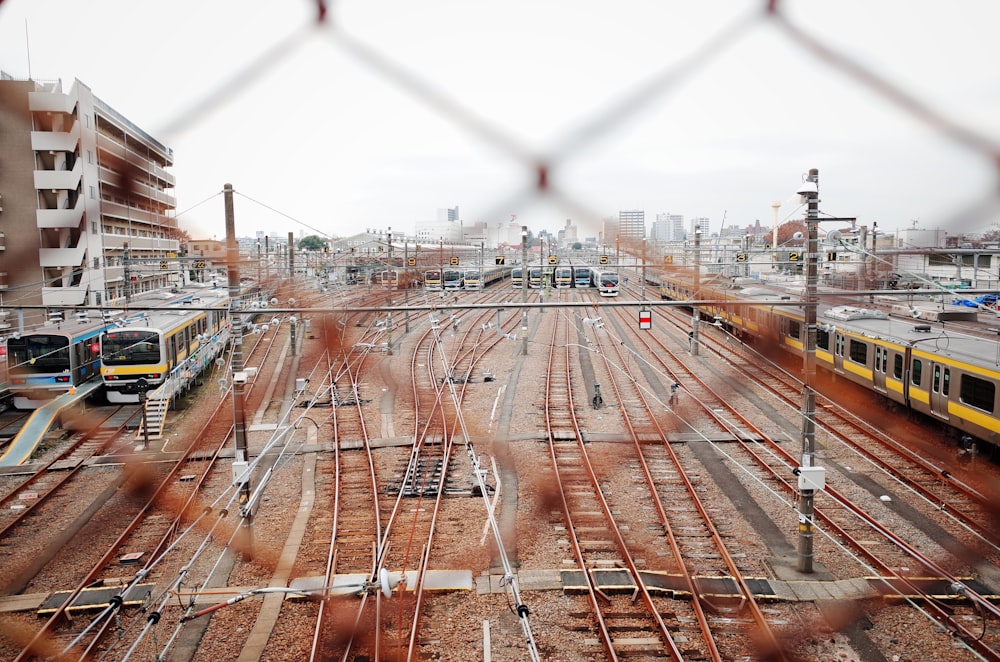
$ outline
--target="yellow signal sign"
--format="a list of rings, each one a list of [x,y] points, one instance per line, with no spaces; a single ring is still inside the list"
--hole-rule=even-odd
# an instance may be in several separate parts
[[[206,262],[203,260],[197,260],[195,263],[195,268],[198,269],[202,269],[206,268]]]
[[[161,269],[167,269],[168,267],[168,261],[164,260],[163,260],[159,262],[159,265]]]
[[[663,259],[664,264],[672,264],[673,262],[673,256],[671,255],[665,255]]]
[[[745,253],[738,253],[736,256],[736,261],[739,262],[746,262],[747,258],[747,254]]]
[[[451,256],[449,264],[452,266],[458,266],[459,264],[459,257],[455,256]]]
[[[794,261],[799,261],[799,253],[797,252],[790,252],[789,255],[789,261],[796,262]]]
[[[548,258],[548,264],[553,265],[557,265],[559,261],[558,256],[554,255],[550,255]]]
[[[407,266],[412,267],[416,266],[416,258],[411,257],[407,259]]]
[[[505,256],[496,256],[495,259],[495,265],[504,265],[505,263]]]
[[[608,261],[608,256],[602,254],[599,258],[599,264],[605,265],[608,264],[609,260]]]

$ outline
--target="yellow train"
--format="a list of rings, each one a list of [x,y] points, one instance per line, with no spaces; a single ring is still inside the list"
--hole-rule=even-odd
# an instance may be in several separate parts
[[[161,394],[164,400],[187,388],[197,375],[204,371],[224,349],[230,338],[229,299],[226,289],[219,287],[161,294],[160,303],[143,301],[148,308],[131,315],[123,326],[110,329],[103,333],[100,340],[101,374],[108,401],[112,403],[135,403],[140,401],[140,395],[163,389],[171,392]]]
[[[981,451],[995,455],[1000,441],[1000,341],[954,330],[948,324],[901,315],[892,315],[871,307],[826,305],[821,301],[817,308],[815,355],[817,369],[824,369],[859,384],[885,398],[939,422],[958,437],[969,435],[987,444],[979,444]],[[800,294],[762,286],[737,287],[727,283],[702,285],[698,291],[698,300],[714,303],[698,307],[705,318],[750,341],[767,342],[800,356],[805,348],[806,328]],[[659,288],[662,298],[674,300],[693,300],[692,282],[663,278]]]

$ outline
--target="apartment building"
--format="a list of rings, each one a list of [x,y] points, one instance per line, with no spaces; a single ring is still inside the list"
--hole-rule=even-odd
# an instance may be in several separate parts
[[[65,92],[60,81],[15,80],[0,71],[0,303],[7,315],[0,323],[26,328],[76,306],[119,306],[137,292],[183,284],[186,272],[178,258],[180,247],[175,214],[174,176],[166,170],[174,164],[172,151],[101,100],[78,80]],[[11,309],[19,312],[16,320],[11,320]]]

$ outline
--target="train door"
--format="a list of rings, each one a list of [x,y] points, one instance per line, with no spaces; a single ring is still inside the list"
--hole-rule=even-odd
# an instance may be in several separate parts
[[[874,389],[882,394],[886,393],[886,375],[887,365],[889,361],[889,350],[879,345],[875,345],[875,350],[873,376],[873,381]]]
[[[834,346],[833,357],[834,371],[838,374],[844,374],[843,364],[844,356],[844,351],[846,340],[845,336],[839,331],[834,331]]]
[[[932,363],[932,371],[930,395],[930,409],[932,414],[947,419],[949,415],[948,412],[948,404],[950,389],[950,368],[940,363]]]

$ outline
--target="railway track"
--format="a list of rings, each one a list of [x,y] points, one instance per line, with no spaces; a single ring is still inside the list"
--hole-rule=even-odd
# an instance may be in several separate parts
[[[684,386],[683,397],[696,405],[697,414],[685,409],[685,420],[692,429],[698,429],[708,441],[711,437],[704,434],[705,422],[714,419],[717,425],[727,429],[737,443],[731,446],[744,452],[747,459],[741,462],[746,469],[763,470],[753,479],[778,487],[790,504],[794,502],[798,489],[788,477],[798,462],[797,458],[757,427],[739,411],[732,393],[720,396],[698,375],[693,366],[697,361],[683,361],[655,336],[649,336],[646,350],[665,371],[677,377]],[[914,564],[933,574],[938,574],[950,581],[960,583],[956,572],[943,567],[905,540],[913,537],[910,531],[893,532],[869,512],[871,507],[852,500],[845,491],[852,489],[852,479],[849,475],[842,484],[831,476],[827,481],[825,493],[833,498],[831,503],[815,509],[816,520],[824,524],[837,542],[850,548],[855,561],[864,560],[858,567],[861,572],[878,573],[908,585],[908,590],[918,595],[922,594],[920,587],[906,580]],[[962,640],[983,653],[994,656],[989,647],[976,640],[963,621],[949,616],[948,611],[932,606],[930,611]],[[997,609],[982,596],[970,591],[969,596],[974,606],[992,612]],[[837,553],[836,543],[832,549],[823,548],[826,553]],[[732,461],[738,461],[731,450],[726,456]],[[740,383],[741,377],[730,377],[730,383]],[[932,596],[923,592],[924,598],[933,604]]]

